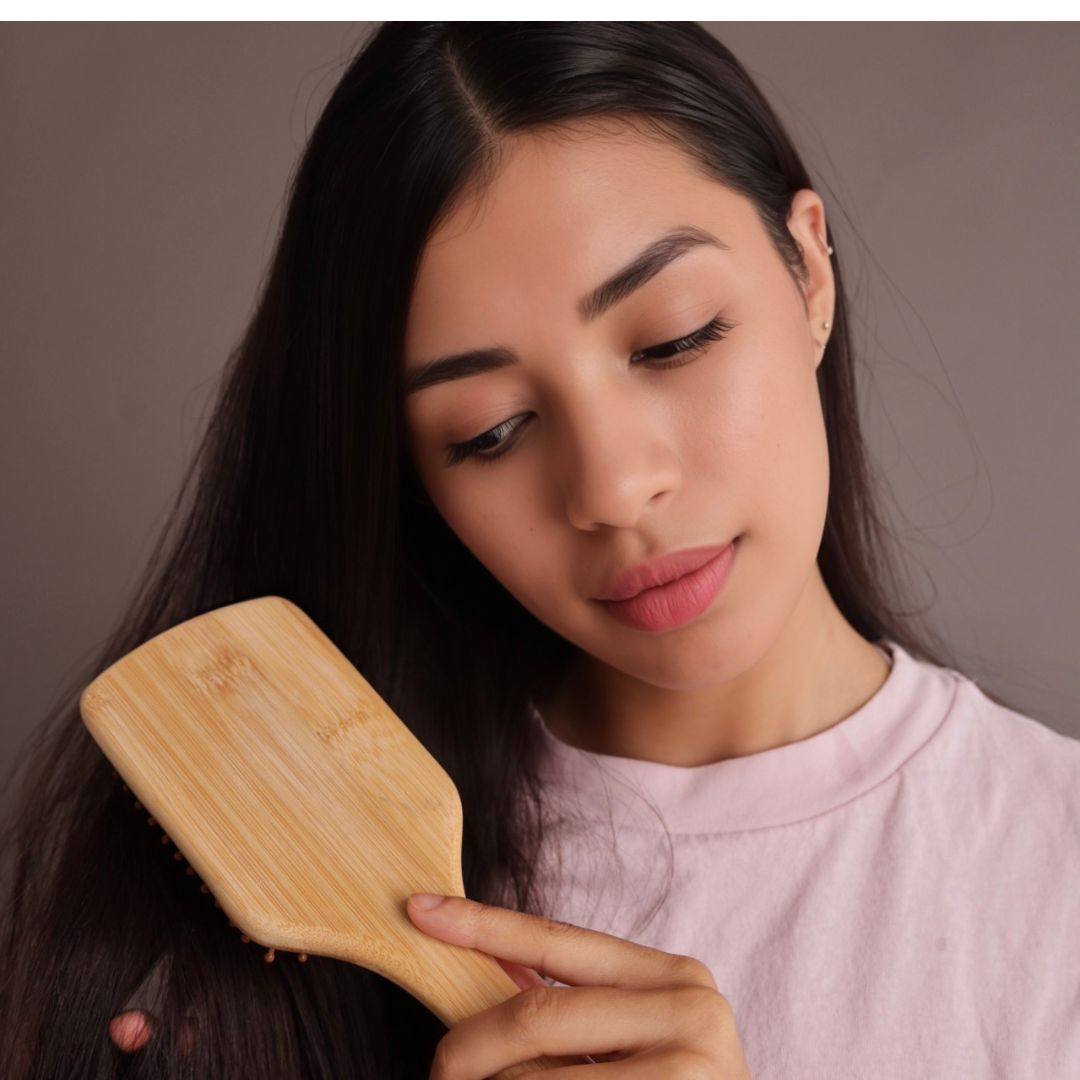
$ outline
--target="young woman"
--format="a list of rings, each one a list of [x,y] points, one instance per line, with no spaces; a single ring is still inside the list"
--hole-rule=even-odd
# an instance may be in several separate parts
[[[1080,1075],[1080,874],[1077,867],[1080,746],[985,694],[902,615],[902,573],[881,515],[859,426],[847,302],[824,206],[781,124],[737,60],[703,28],[691,23],[382,24],[342,77],[305,149],[258,310],[228,366],[207,433],[132,609],[32,747],[8,841],[12,883],[4,928],[2,1055],[7,1077],[428,1077],[475,1080],[542,1054],[592,1056],[561,1076],[696,1077]],[[314,618],[446,768],[463,797],[466,895],[409,915],[421,930],[498,956],[524,992],[448,1031],[407,994],[370,972],[325,958],[263,960],[162,847],[80,722],[74,701],[94,674],[157,632],[213,607],[268,593],[290,597]]]

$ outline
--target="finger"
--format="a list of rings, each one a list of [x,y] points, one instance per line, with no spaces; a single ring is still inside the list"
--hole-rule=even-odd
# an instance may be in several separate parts
[[[129,1053],[133,1053],[145,1047],[153,1035],[156,1024],[156,1017],[144,1010],[129,1010],[116,1016],[110,1021],[109,1030],[110,1038],[119,1050]],[[182,1053],[187,1053],[194,1047],[195,1033],[192,1023],[186,1021],[181,1025],[177,1038],[177,1045]]]
[[[435,909],[418,909],[411,897],[407,907],[409,916],[420,929],[447,942],[477,949],[498,958],[512,960],[569,985],[600,985],[612,987],[639,988],[692,985],[716,988],[708,967],[691,957],[669,953],[603,933],[545,917],[487,905],[460,896],[447,896]]]
[[[751,1080],[745,1068],[740,1072],[719,1068],[715,1062],[693,1051],[670,1048],[659,1048],[653,1051],[630,1058],[597,1058],[595,1065],[579,1065],[557,1068],[548,1072],[551,1080],[653,1080],[660,1076],[670,1080],[677,1077],[716,1077],[725,1080]]]
[[[647,1053],[663,1045],[673,1050],[699,1043],[701,1026],[714,1027],[723,1023],[720,995],[703,987],[689,986],[647,990],[619,990],[606,987],[530,988],[500,1004],[460,1021],[442,1038],[436,1048],[434,1076],[441,1080],[462,1080],[491,1076],[513,1065],[547,1055],[560,1056],[622,1054],[628,1056]],[[665,1072],[653,1075],[673,1076],[678,1073]]]
[[[109,1035],[115,1045],[124,1052],[134,1052],[144,1047],[150,1039],[152,1032],[152,1019],[146,1011],[134,1010],[122,1013],[112,1018],[109,1024]]]

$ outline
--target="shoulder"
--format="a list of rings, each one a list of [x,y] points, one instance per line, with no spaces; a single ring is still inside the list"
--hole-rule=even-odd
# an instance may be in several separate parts
[[[956,690],[947,724],[943,725],[943,751],[953,755],[955,768],[964,770],[982,797],[983,806],[990,815],[1021,804],[1059,821],[1066,817],[1075,822],[1080,816],[1080,740],[995,700],[971,678],[958,672],[948,671],[956,680]]]
[[[1017,711],[993,699],[974,680],[962,676],[958,696],[958,704],[966,714],[967,721],[978,729],[990,751],[997,754],[1008,765],[1023,772],[1037,767],[1040,775],[1077,776],[1080,769],[1080,739],[1060,731],[1040,720]]]

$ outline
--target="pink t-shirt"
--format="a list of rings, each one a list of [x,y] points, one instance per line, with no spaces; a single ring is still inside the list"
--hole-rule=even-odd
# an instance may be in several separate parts
[[[556,891],[546,911],[559,919],[704,961],[732,1008],[754,1080],[1080,1078],[1080,742],[994,703],[966,675],[916,660],[893,641],[883,642],[893,664],[884,685],[861,709],[814,737],[763,752],[696,767],[682,767],[588,752],[557,740],[534,709],[544,748],[541,770],[548,794],[550,843],[539,865],[543,883]]]

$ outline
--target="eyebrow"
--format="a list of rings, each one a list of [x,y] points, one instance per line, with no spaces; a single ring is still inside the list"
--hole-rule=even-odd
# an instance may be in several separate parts
[[[623,267],[578,302],[577,311],[583,323],[591,323],[650,280],[668,265],[689,251],[706,244],[724,251],[732,250],[729,245],[702,228],[690,225],[675,226],[647,246]],[[483,373],[517,363],[518,355],[502,345],[488,348],[469,350],[432,360],[414,368],[406,377],[405,392],[406,397],[434,385]]]

